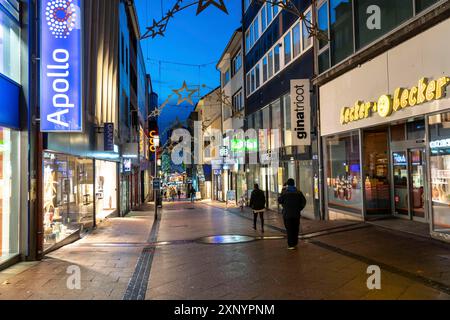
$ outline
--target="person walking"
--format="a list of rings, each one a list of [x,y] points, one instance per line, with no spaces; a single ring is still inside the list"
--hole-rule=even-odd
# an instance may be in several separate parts
[[[191,201],[191,203],[193,203],[195,198],[196,192],[196,191],[192,185],[189,192],[189,193]]]
[[[178,201],[182,200],[181,199],[181,190],[178,189],[177,193],[178,197]]]
[[[175,188],[172,187],[170,191],[170,195],[172,199],[172,202],[175,202],[176,193]]]
[[[300,226],[300,219],[302,210],[306,207],[306,199],[301,191],[297,190],[295,186],[295,182],[292,178],[287,181],[287,186],[282,193],[278,199],[279,204],[282,205],[283,209],[282,212],[285,226],[287,231],[288,241],[288,250],[296,250],[298,243],[298,238]]]
[[[264,233],[264,215],[266,204],[266,198],[264,192],[260,189],[258,184],[254,184],[254,189],[251,194],[250,203],[250,207],[251,207],[253,211],[254,221],[253,227],[256,231],[257,220],[259,214],[260,217],[261,223],[261,232]]]

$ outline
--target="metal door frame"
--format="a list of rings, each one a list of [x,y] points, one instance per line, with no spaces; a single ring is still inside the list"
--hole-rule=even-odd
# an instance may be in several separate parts
[[[395,143],[395,144],[391,142],[390,155],[390,174],[392,183],[391,184],[391,193],[392,213],[394,217],[403,219],[407,220],[416,221],[424,223],[429,223],[430,221],[429,209],[426,200],[424,203],[425,218],[414,217],[412,207],[412,197],[411,171],[411,167],[410,150],[421,150],[423,153],[423,162],[424,168],[423,173],[424,177],[424,194],[426,199],[428,192],[428,174],[427,151],[426,145],[423,143],[419,143],[416,141],[405,141],[403,142]],[[393,152],[406,152],[407,161],[408,179],[407,177],[408,200],[408,214],[407,216],[396,213],[395,204],[395,193],[394,172],[393,168],[394,164],[393,159]]]

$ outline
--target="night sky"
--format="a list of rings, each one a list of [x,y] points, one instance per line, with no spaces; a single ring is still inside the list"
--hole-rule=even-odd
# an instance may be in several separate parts
[[[173,98],[160,116],[159,125],[163,130],[174,121],[177,117],[182,121],[186,120],[199,98],[220,85],[220,75],[216,68],[217,63],[234,31],[239,27],[241,19],[241,0],[224,0],[229,14],[227,15],[212,4],[196,17],[196,5],[176,14],[167,27],[164,37],[158,36],[154,39],[150,38],[141,41],[144,56],[146,60],[147,70],[151,75],[154,89],[159,95],[160,104],[165,101],[172,90],[181,88],[185,80],[190,89],[200,88],[200,93],[194,95],[193,100],[194,105],[184,103],[180,106],[176,106],[178,100]],[[165,13],[175,5],[176,0],[135,0],[142,34],[144,34],[147,26],[152,26],[153,19],[160,21],[163,12]],[[185,0],[187,4],[195,0]]]

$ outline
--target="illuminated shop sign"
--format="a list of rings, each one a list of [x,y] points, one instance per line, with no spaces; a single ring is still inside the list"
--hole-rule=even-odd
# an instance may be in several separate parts
[[[258,139],[246,139],[248,140],[242,139],[232,139],[231,142],[231,150],[234,152],[254,151],[257,151],[258,141]]]
[[[123,161],[123,172],[131,172],[132,170],[132,160],[127,158],[126,157]]]
[[[393,98],[391,95],[382,95],[378,100],[378,102],[363,102],[357,101],[353,107],[345,107],[341,109],[340,117],[340,121],[342,125],[361,120],[366,119],[377,113],[384,118],[391,116],[394,113],[409,107],[413,107],[428,102],[441,99],[445,96],[446,87],[450,84],[450,77],[443,77],[436,80],[428,81],[426,77],[419,80],[418,85],[409,89],[399,88],[395,90]]]
[[[394,161],[394,165],[406,165],[407,163],[406,155],[403,153],[394,153],[393,156]]]
[[[40,92],[41,132],[79,132],[83,131],[82,122],[82,97],[81,78],[82,74],[81,35],[81,0],[41,0],[41,83]]]
[[[434,149],[439,148],[449,148],[450,146],[450,139],[444,139],[442,140],[434,141],[430,142],[430,148]]]
[[[292,145],[297,146],[311,146],[311,108],[310,85],[310,79],[299,79],[297,80],[291,80],[290,86],[291,86],[290,92],[291,102],[292,140]]]

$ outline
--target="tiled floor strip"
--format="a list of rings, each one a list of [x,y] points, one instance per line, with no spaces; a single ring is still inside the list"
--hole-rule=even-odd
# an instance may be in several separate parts
[[[124,295],[123,300],[144,300],[146,293],[152,264],[155,251],[156,247],[145,247],[142,252],[137,262],[135,270],[126,290]],[[158,232],[161,218],[160,218],[154,222],[149,236],[148,243],[156,242]]]

